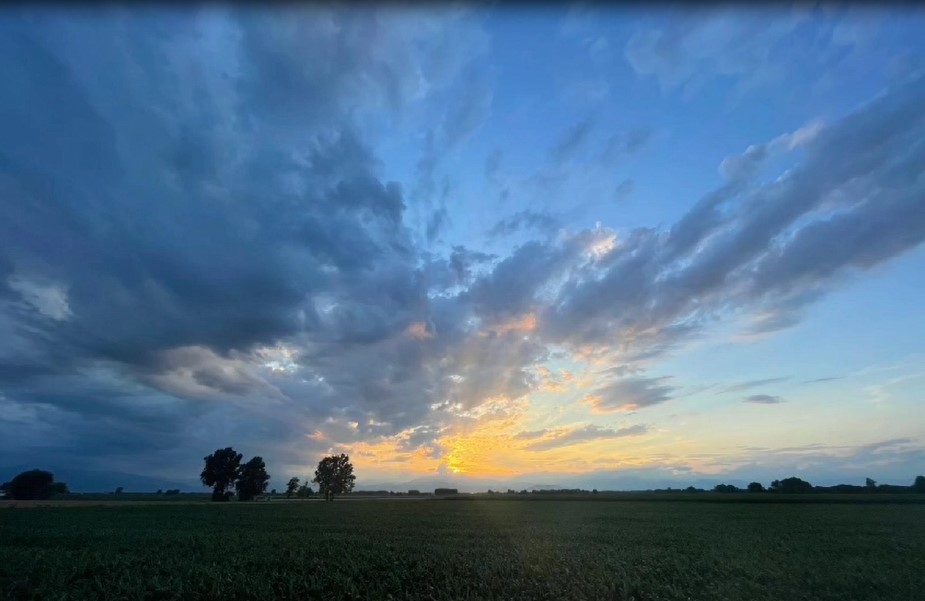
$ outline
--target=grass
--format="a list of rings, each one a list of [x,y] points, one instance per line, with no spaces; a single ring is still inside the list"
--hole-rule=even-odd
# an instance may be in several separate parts
[[[868,504],[792,504],[550,500],[543,502],[511,499],[506,502],[437,500],[228,504],[157,504],[96,507],[46,507],[0,511],[0,599],[223,599],[462,599],[809,600],[915,600],[925,589],[925,505]]]

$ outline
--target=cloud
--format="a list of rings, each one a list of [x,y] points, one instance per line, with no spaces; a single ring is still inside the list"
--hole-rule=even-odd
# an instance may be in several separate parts
[[[560,227],[561,223],[558,218],[549,213],[524,209],[497,222],[487,233],[488,236],[494,238],[508,236],[524,229],[533,229],[539,232],[547,235],[552,233]]]
[[[606,440],[643,435],[647,433],[648,429],[645,425],[641,424],[614,429],[597,426],[592,424],[580,427],[521,432],[513,437],[517,440],[531,441],[525,448],[532,451],[545,451],[595,441]]]
[[[925,237],[921,166],[925,160],[925,79],[902,80],[839,120],[803,127],[755,144],[720,165],[726,181],[669,228],[581,228],[542,208],[552,188],[490,229],[494,238],[524,233],[524,243],[491,253],[458,244],[429,244],[445,233],[453,182],[440,180],[440,156],[465,144],[491,115],[491,78],[456,96],[474,68],[466,43],[485,55],[480,29],[456,13],[412,21],[390,11],[357,12],[310,7],[269,13],[217,8],[182,14],[164,11],[36,20],[12,15],[2,21],[0,76],[17,94],[0,96],[0,294],[0,451],[116,466],[135,457],[195,473],[195,459],[230,440],[289,466],[307,465],[318,453],[395,436],[432,457],[448,426],[462,427],[521,408],[546,382],[536,369],[554,357],[604,364],[610,371],[593,375],[585,402],[596,413],[638,410],[670,401],[677,391],[667,378],[646,376],[654,360],[696,338],[716,323],[744,323],[756,333],[798,324],[806,308],[846,280],[919,246]],[[418,173],[410,155],[411,189],[387,178],[393,167],[375,153],[378,124],[406,120],[425,136]],[[640,58],[675,86],[697,77],[690,67],[673,67],[673,43],[666,34],[636,50],[667,53],[668,59]],[[565,162],[581,155],[592,143],[592,120],[585,120],[563,137],[554,153]],[[614,158],[641,150],[650,136],[641,127],[612,138]],[[566,443],[630,431],[590,426],[547,436]],[[741,76],[749,65],[695,55],[697,61]],[[499,175],[500,153],[485,162],[486,179]],[[790,167],[776,178],[761,178],[780,158]],[[683,50],[709,38],[702,30],[680,44]],[[602,182],[602,197],[612,203],[616,181]],[[743,36],[722,34],[721,47]]]
[[[789,377],[778,377],[774,378],[770,378],[757,380],[746,381],[730,385],[718,391],[717,394],[723,394],[733,392],[741,392],[752,388],[759,387],[769,384],[785,381],[789,379]]]
[[[921,15],[908,13],[900,17],[884,12],[857,10],[853,7],[827,7],[823,10],[806,6],[789,7],[759,7],[745,12],[723,7],[684,11],[665,20],[664,15],[653,15],[641,21],[624,46],[622,55],[639,77],[656,81],[663,93],[680,92],[684,99],[689,99],[712,84],[728,91],[726,104],[741,103],[746,96],[771,89],[792,102],[825,99],[833,102],[847,90],[874,80],[880,81],[886,64],[898,79],[921,72],[915,68],[916,62],[906,50],[923,23]]]
[[[465,88],[465,92],[457,106],[446,117],[444,123],[445,147],[450,150],[455,148],[480,127],[488,118],[490,114],[493,96],[492,89],[484,77],[480,76],[481,72],[475,65],[471,65],[467,74],[463,75],[471,82]]]
[[[498,174],[500,169],[503,156],[503,152],[499,149],[496,149],[489,154],[485,161],[484,171],[485,179],[491,183],[497,184],[499,180]]]
[[[465,347],[465,326],[455,320],[469,311],[454,301],[430,301],[428,287],[463,285],[490,255],[458,247],[441,264],[449,276],[436,283],[426,280],[406,220],[406,202],[400,186],[382,179],[380,164],[358,132],[357,123],[384,109],[401,112],[452,77],[452,66],[437,67],[414,48],[421,44],[441,45],[442,26],[430,33],[384,16],[371,39],[372,14],[310,8],[269,15],[215,9],[177,20],[168,10],[80,20],[52,17],[39,23],[13,17],[5,20],[0,71],[21,93],[2,102],[4,138],[0,182],[4,218],[0,227],[0,328],[11,328],[1,344],[3,388],[19,406],[49,407],[34,415],[61,433],[61,445],[98,455],[144,446],[160,452],[193,446],[192,458],[228,438],[264,448],[277,460],[292,460],[311,451],[298,440],[328,417],[362,424],[347,439],[368,435],[367,422],[389,423],[395,431],[426,419],[434,397],[526,390],[526,375],[504,358],[533,361],[490,341],[476,341],[493,361],[480,380],[471,376],[454,353]],[[483,90],[457,108],[445,134],[450,144],[460,143],[484,116],[490,95]],[[262,355],[260,350],[282,342],[299,349],[285,365]],[[105,406],[107,427],[121,428],[125,436],[103,435],[87,416],[99,414]],[[404,335],[424,321],[433,337]],[[444,375],[465,373],[466,381],[454,385]],[[462,399],[467,407],[481,402],[482,396]]]
[[[641,28],[631,35],[624,48],[624,57],[639,76],[651,76],[657,79],[663,91],[670,91],[682,87],[689,96],[714,78],[733,77],[742,79],[741,87],[745,89],[773,83],[781,76],[776,62],[786,61],[794,50],[781,44],[785,36],[794,45],[794,33],[806,17],[800,10],[779,11],[758,9],[745,13],[723,9],[713,9],[705,11],[690,11],[666,25]]]
[[[594,79],[575,81],[565,86],[562,90],[561,95],[565,101],[579,105],[594,105],[603,102],[610,96],[611,90],[610,84],[604,79]],[[593,42],[590,46],[589,51],[594,58],[603,56],[607,53],[606,42],[600,43]],[[604,38],[598,38],[599,42]]]
[[[608,139],[600,155],[600,160],[608,166],[612,166],[627,157],[633,156],[650,144],[655,132],[651,127],[636,127],[628,131],[615,134]]]
[[[802,308],[824,296],[827,290],[852,273],[869,268],[918,245],[924,240],[917,161],[925,160],[925,149],[918,141],[925,131],[925,122],[913,107],[925,96],[925,80],[918,79],[898,87],[805,141],[806,160],[771,182],[730,183],[703,197],[667,234],[643,227],[626,233],[609,254],[570,270],[555,299],[540,315],[547,339],[579,345],[619,340],[640,350],[662,353],[720,316],[748,315],[757,319],[751,331],[772,331],[799,322]]]
[[[455,245],[452,250],[449,261],[449,264],[456,278],[456,283],[463,285],[467,285],[471,282],[472,274],[472,267],[485,264],[497,258],[496,255],[471,250],[459,245]]]
[[[625,200],[633,194],[635,187],[633,180],[627,179],[617,185],[615,192],[616,199],[619,201]]]
[[[447,227],[449,220],[449,214],[446,207],[441,207],[433,212],[427,224],[426,235],[428,241],[432,241],[436,239],[441,231]]]
[[[40,283],[19,277],[13,276],[7,279],[8,286],[20,294],[23,300],[44,316],[56,320],[63,320],[68,318],[71,314],[67,299],[67,290],[53,283]]]
[[[755,395],[751,395],[745,398],[744,402],[756,404],[777,404],[785,402],[780,396],[775,396],[764,394],[759,394]]]
[[[818,378],[807,380],[802,381],[801,384],[807,384],[818,383],[837,380],[845,378],[842,376],[837,376],[835,377],[826,377]]]
[[[589,118],[578,123],[568,130],[556,144],[553,150],[553,159],[558,164],[571,160],[586,145],[595,125],[593,119]]]
[[[671,399],[675,387],[665,384],[669,377],[632,377],[619,379],[600,388],[585,397],[582,402],[590,406],[593,413],[603,413],[632,411],[648,407],[665,402]]]

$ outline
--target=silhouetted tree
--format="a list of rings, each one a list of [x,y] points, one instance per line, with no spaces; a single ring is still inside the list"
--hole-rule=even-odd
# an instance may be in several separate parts
[[[242,501],[248,501],[252,500],[259,494],[265,492],[270,477],[266,470],[265,463],[261,457],[255,456],[240,468],[237,481],[235,485],[238,495],[238,499]]]
[[[296,497],[304,498],[311,497],[314,493],[308,482],[304,482],[306,483],[301,484],[298,489],[296,493]]]
[[[353,467],[346,454],[326,457],[319,462],[313,481],[319,484],[319,492],[325,496],[325,500],[333,500],[335,495],[348,493],[352,491],[355,481],[353,473]]]
[[[212,501],[228,501],[232,494],[228,489],[233,487],[238,477],[241,461],[243,456],[230,447],[219,449],[204,458],[205,466],[201,474],[201,480],[204,485],[213,487]]]
[[[300,485],[300,481],[298,477],[293,477],[288,481],[287,485],[286,494],[287,498],[291,498],[298,490]]]
[[[63,494],[69,494],[69,488],[66,483],[62,482],[55,482],[52,487],[54,495]]]
[[[8,483],[6,491],[9,497],[18,500],[47,499],[51,497],[54,492],[54,477],[52,473],[47,471],[35,469],[18,474]]]
[[[740,491],[736,486],[729,484],[719,484],[714,487],[714,492],[727,493],[732,493]]]
[[[747,488],[748,492],[764,492],[765,490],[762,484],[758,482],[751,482]]]
[[[121,487],[117,487],[114,492],[118,495],[122,493],[124,489],[120,486]]]
[[[876,481],[875,481],[869,477],[865,479],[865,487],[872,490],[876,489],[877,485]]]
[[[920,475],[915,478],[913,485],[911,487],[914,492],[918,492],[925,493],[925,476]]]
[[[782,481],[776,480],[771,483],[771,491],[785,493],[804,493],[811,492],[813,488],[810,483],[796,477],[791,477],[783,480]]]

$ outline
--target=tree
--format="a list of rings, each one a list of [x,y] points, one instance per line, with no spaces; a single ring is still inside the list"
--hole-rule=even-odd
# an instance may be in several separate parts
[[[8,496],[16,500],[49,499],[54,492],[54,477],[52,473],[44,470],[35,469],[18,474],[8,483],[6,491]]]
[[[255,456],[240,468],[237,481],[235,485],[238,495],[238,499],[242,501],[248,501],[252,500],[259,494],[264,493],[267,487],[270,476],[266,471],[265,463],[261,457]]]
[[[69,488],[66,483],[62,482],[55,482],[53,485],[53,494],[57,495],[60,494],[69,494]]]
[[[796,477],[791,477],[780,481],[776,480],[771,483],[771,491],[785,493],[807,493],[812,491],[813,487],[810,483]]]
[[[119,495],[120,493],[121,495],[124,489],[124,488],[120,486],[115,489],[115,494]]]
[[[916,477],[912,486],[913,491],[916,492],[925,493],[925,476],[920,475]]]
[[[729,484],[719,484],[714,487],[714,492],[727,493],[732,493],[740,491],[736,486]]]
[[[747,488],[748,492],[764,492],[764,488],[762,484],[758,482],[751,482]]]
[[[876,481],[875,481],[869,477],[865,479],[865,487],[869,489],[876,489],[877,485]]]
[[[213,488],[212,501],[228,501],[232,494],[229,489],[233,487],[237,479],[243,454],[235,452],[231,446],[223,449],[219,449],[204,458],[205,466],[201,474],[202,483]]]
[[[291,498],[299,489],[300,485],[300,479],[297,477],[293,477],[287,482],[286,494],[287,498]]]
[[[353,473],[353,468],[348,456],[342,453],[336,456],[329,456],[322,459],[319,463],[312,481],[319,484],[319,493],[324,495],[325,500],[332,501],[336,495],[348,493],[352,491],[355,481],[355,477]]]

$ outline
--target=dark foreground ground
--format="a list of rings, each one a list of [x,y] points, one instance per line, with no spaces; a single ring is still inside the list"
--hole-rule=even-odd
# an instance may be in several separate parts
[[[0,599],[222,599],[467,599],[804,600],[925,600],[925,504],[806,504],[573,501],[423,501],[414,503],[384,500],[373,502],[214,504],[149,504],[110,506],[43,507],[0,511]]]

